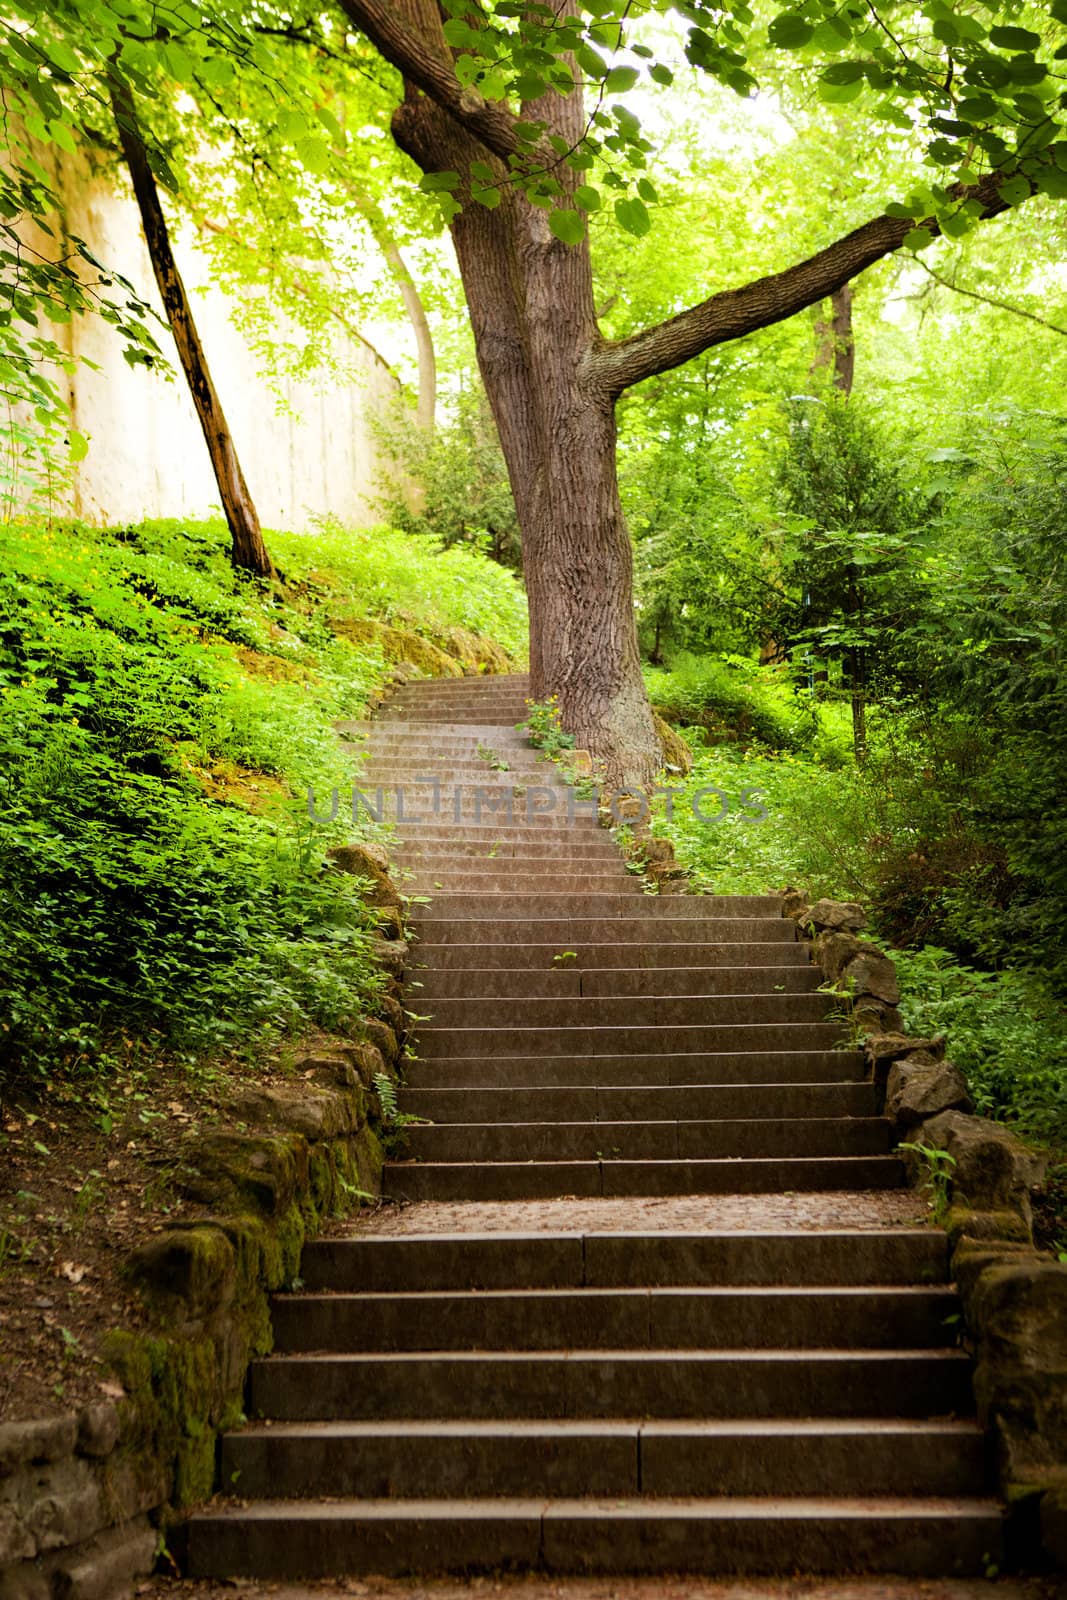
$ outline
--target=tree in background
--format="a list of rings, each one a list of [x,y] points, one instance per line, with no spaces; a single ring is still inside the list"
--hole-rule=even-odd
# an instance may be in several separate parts
[[[231,538],[232,564],[262,577],[271,577],[273,568],[227,420],[211,374],[186,291],[173,252],[168,229],[129,87],[115,68],[109,81],[111,105],[138,207],[153,270],[196,413],[201,426]]]

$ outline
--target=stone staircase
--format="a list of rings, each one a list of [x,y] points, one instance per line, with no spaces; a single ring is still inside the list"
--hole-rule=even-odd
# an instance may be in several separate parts
[[[249,1426],[223,1439],[221,1482],[239,1501],[220,1501],[189,1524],[192,1575],[294,1579],[349,1574],[539,1568],[562,1572],[837,1573],[870,1570],[933,1575],[980,1572],[1001,1559],[1001,1519],[973,1406],[969,1360],[954,1346],[956,1305],[942,1233],[900,1221],[902,1172],[857,1053],[843,1048],[804,948],[775,898],[647,896],[593,816],[567,809],[568,789],[513,727],[525,714],[525,680],[493,678],[409,684],[365,730],[368,785],[402,785],[406,804],[388,803],[418,906],[409,1008],[424,1016],[401,1107],[427,1121],[407,1131],[407,1158],[387,1165],[385,1194],[413,1204],[384,1232],[369,1224],[305,1247],[302,1289],[275,1302],[276,1353],[252,1371]],[[669,1223],[676,1206],[704,1206],[701,1226]],[[509,822],[503,792],[526,787]]]

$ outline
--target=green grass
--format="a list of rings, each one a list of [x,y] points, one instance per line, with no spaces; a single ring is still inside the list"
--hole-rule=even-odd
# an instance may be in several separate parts
[[[93,1076],[138,1053],[248,1051],[306,1026],[344,1027],[371,1003],[381,983],[370,952],[376,917],[361,902],[358,883],[328,866],[326,847],[357,832],[350,824],[311,828],[306,794],[348,785],[352,773],[331,726],[336,718],[358,716],[391,670],[374,641],[356,646],[329,628],[334,615],[388,616],[440,645],[456,629],[475,632],[499,614],[502,634],[517,652],[523,647],[518,590],[510,575],[469,551],[441,554],[425,539],[328,527],[313,537],[269,536],[287,582],[267,586],[233,574],[222,525],[153,522],[122,530],[7,525],[0,530],[0,912],[6,957],[0,974],[0,1081],[26,1085],[61,1071]]]

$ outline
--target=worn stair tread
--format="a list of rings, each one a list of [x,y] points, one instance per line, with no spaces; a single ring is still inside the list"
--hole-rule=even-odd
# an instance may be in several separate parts
[[[608,1418],[479,1418],[328,1420],[262,1422],[252,1419],[228,1439],[274,1439],[421,1438],[597,1437],[629,1436],[635,1433],[658,1437],[677,1435],[692,1438],[763,1438],[836,1436],[843,1438],[865,1437],[874,1432],[890,1436],[943,1439],[984,1437],[983,1429],[975,1417],[919,1418],[882,1416],[769,1418],[759,1417],[696,1418],[651,1418],[621,1415]]]
[[[309,1520],[351,1517],[357,1520],[392,1519],[411,1514],[447,1522],[455,1518],[457,1507],[484,1519],[520,1516],[535,1518],[564,1515],[671,1517],[681,1513],[728,1518],[754,1518],[762,1522],[773,1508],[773,1515],[793,1519],[828,1513],[844,1519],[869,1516],[906,1518],[948,1514],[964,1519],[1001,1521],[1000,1503],[991,1498],[907,1498],[782,1497],[772,1500],[760,1497],[672,1497],[647,1501],[636,1496],[625,1499],[595,1497],[565,1500],[484,1498],[479,1500],[428,1499],[321,1499],[309,1504],[291,1500],[259,1501],[234,1507],[220,1506],[199,1511],[192,1520],[200,1523],[248,1518],[255,1520]]]

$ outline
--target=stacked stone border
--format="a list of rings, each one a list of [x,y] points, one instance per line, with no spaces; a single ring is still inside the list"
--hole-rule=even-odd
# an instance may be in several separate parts
[[[375,847],[357,843],[331,851],[335,868],[363,879],[365,897],[378,911],[377,957],[386,981],[375,1015],[361,1019],[351,1038],[334,1038],[294,1060],[292,1086],[244,1088],[227,1108],[232,1129],[183,1139],[177,1147],[175,1188],[196,1210],[189,1220],[165,1225],[142,1240],[126,1266],[149,1314],[149,1331],[111,1331],[101,1352],[113,1375],[114,1397],[65,1416],[0,1425],[0,1600],[119,1600],[161,1557],[180,1555],[181,1512],[216,1492],[218,1434],[240,1422],[249,1364],[271,1348],[270,1296],[297,1279],[303,1243],[326,1222],[380,1192],[384,1122],[377,1086],[381,1076],[396,1081],[407,1021],[400,1000],[405,958],[402,897],[389,875],[387,856]]]

